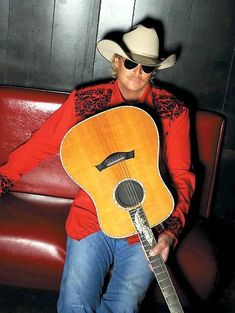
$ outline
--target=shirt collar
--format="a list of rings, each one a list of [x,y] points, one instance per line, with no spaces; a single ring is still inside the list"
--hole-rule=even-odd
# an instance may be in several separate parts
[[[113,93],[111,99],[111,105],[113,105],[123,103],[125,102],[125,100],[122,95],[119,89],[117,80],[115,80],[113,86]],[[152,104],[152,87],[150,83],[146,86],[146,87],[144,92],[139,102],[142,103]]]

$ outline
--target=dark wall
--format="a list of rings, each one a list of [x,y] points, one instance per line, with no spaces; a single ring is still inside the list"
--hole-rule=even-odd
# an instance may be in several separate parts
[[[150,18],[156,20],[159,30],[159,34],[162,47],[162,54],[177,53],[178,59],[177,63],[173,68],[161,71],[158,76],[159,80],[176,92],[181,94],[191,106],[209,109],[223,113],[227,118],[226,136],[218,182],[215,210],[219,215],[228,215],[232,212],[235,201],[235,180],[234,176],[235,154],[235,110],[233,106],[234,98],[234,75],[235,4],[234,0],[105,0],[0,0],[0,84],[64,91],[70,91],[78,85],[84,83],[110,76],[109,65],[96,51],[96,42],[111,31],[127,30],[133,25]]]

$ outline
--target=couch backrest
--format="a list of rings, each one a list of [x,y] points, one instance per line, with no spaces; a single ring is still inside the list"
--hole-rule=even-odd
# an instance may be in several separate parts
[[[64,101],[69,94],[63,93],[22,88],[2,87],[0,90],[0,132],[1,136],[0,147],[0,164],[3,164],[7,159],[9,152],[16,148],[30,137],[32,131],[38,129],[51,113],[57,109]],[[198,180],[195,204],[199,210],[201,215],[207,217],[209,216],[211,209],[219,160],[222,146],[225,122],[224,117],[217,113],[203,110],[197,110],[195,116],[195,141],[193,145],[193,153],[197,160],[195,168],[197,172]],[[62,168],[58,155],[43,162],[36,168],[29,173],[23,176],[15,186],[13,190],[24,192],[72,198],[77,193],[78,187],[67,175]]]
[[[192,152],[194,161],[197,180],[194,205],[200,214],[205,217],[209,217],[212,207],[214,197],[217,173],[221,156],[225,127],[225,117],[222,115],[216,112],[204,110],[197,110],[195,115],[194,126],[195,141],[193,143]]]
[[[0,90],[0,132],[1,136],[0,147],[0,164],[3,164],[7,159],[9,153],[24,142],[28,140],[32,132],[39,128],[42,124],[64,101],[68,95],[64,93],[27,89],[22,88],[2,87]],[[77,192],[78,187],[66,174],[61,165],[59,155],[44,161],[37,167],[22,177],[13,189],[15,191],[64,197],[69,198],[73,198]]]

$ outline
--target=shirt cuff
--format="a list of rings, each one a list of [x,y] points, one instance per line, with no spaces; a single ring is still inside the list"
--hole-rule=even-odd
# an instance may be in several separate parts
[[[173,237],[174,241],[174,247],[177,245],[179,237],[182,232],[183,228],[183,224],[180,218],[176,216],[170,216],[162,223],[156,226],[155,228],[158,234],[158,235],[162,233],[168,234],[169,236]]]

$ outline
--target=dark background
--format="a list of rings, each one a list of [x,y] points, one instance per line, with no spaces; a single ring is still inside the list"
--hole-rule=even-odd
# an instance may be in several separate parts
[[[214,216],[223,222],[225,226],[234,230],[235,218],[234,208],[235,198],[235,145],[234,68],[235,10],[235,0],[229,0],[54,0],[0,0],[0,85],[6,85],[36,88],[69,92],[81,84],[105,78],[110,76],[110,65],[96,51],[96,42],[110,32],[126,31],[132,26],[145,20],[149,22],[156,21],[160,39],[162,56],[175,52],[178,59],[174,67],[159,72],[158,79],[168,88],[182,97],[190,107],[209,109],[222,113],[227,119],[226,131],[214,202]]]

